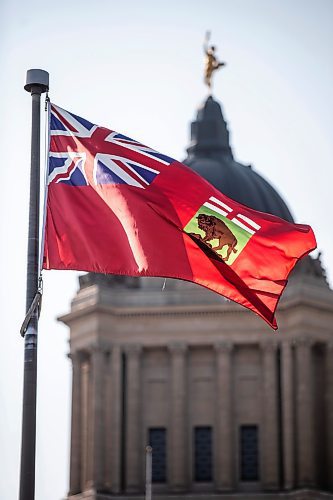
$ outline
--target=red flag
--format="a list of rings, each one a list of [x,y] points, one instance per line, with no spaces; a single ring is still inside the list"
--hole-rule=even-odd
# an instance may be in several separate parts
[[[121,134],[95,125],[52,104],[51,109],[47,210],[43,268],[48,269],[68,269],[120,275],[168,277],[191,281],[206,287],[254,311],[276,329],[275,311],[289,274],[299,259],[317,247],[311,226],[290,223],[271,215],[255,211],[228,198],[186,166]]]

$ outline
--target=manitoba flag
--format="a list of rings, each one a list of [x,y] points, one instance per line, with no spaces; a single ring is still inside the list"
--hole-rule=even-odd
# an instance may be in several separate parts
[[[255,211],[228,198],[189,168],[173,159],[119,133],[96,125],[53,104],[51,108],[47,206],[43,268],[48,269],[66,269],[135,276],[158,276],[192,281],[216,292],[254,311],[276,329],[275,311],[289,274],[299,259],[317,247],[312,227],[287,222],[274,216]]]

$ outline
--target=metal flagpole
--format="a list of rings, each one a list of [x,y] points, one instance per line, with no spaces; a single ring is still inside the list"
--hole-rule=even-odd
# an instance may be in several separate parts
[[[153,450],[151,446],[146,446],[146,483],[145,500],[152,500],[152,454]]]
[[[32,69],[27,71],[25,90],[31,93],[32,99],[31,163],[30,178],[29,224],[28,237],[26,306],[27,316],[26,328],[24,330],[24,374],[22,428],[21,457],[20,488],[20,500],[35,500],[35,454],[36,432],[36,393],[37,371],[37,338],[38,324],[37,299],[39,292],[38,288],[39,246],[39,224],[40,172],[40,106],[41,94],[47,91],[49,86],[49,75],[46,71],[38,69]]]

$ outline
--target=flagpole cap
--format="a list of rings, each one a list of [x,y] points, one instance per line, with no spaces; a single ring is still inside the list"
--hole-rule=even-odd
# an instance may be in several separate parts
[[[31,69],[27,71],[26,79],[26,83],[24,87],[25,91],[31,92],[34,87],[39,89],[41,94],[49,90],[49,74],[47,71],[39,69]]]

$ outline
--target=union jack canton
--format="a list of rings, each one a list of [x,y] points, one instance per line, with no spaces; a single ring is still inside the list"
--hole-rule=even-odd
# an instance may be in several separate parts
[[[144,189],[150,185],[163,168],[168,167],[175,160],[119,133],[96,125],[53,104],[52,103],[50,121],[50,143],[48,183],[60,183],[75,186],[114,184],[123,184]]]

